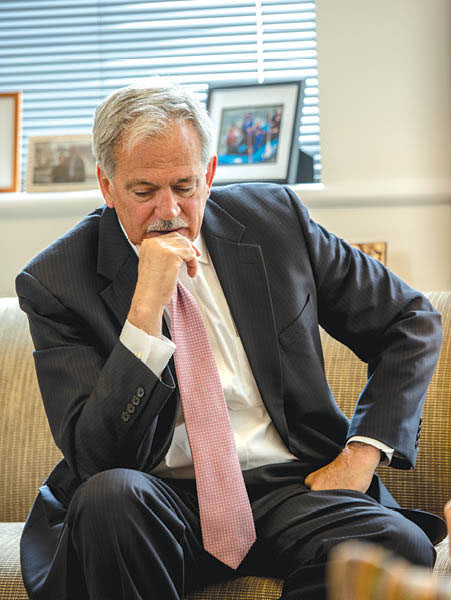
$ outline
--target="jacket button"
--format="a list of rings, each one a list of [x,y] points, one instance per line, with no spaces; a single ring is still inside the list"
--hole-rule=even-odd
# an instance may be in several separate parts
[[[130,420],[130,414],[127,412],[125,411],[121,413],[120,417],[122,421],[127,422]]]
[[[135,412],[136,408],[134,404],[130,403],[127,406],[126,411],[127,409],[127,413],[132,414]]]
[[[141,404],[141,400],[137,395],[133,395],[131,399],[132,404],[136,406],[139,406],[140,402]]]
[[[139,386],[136,390],[136,397],[137,395],[139,399],[140,398],[144,397],[145,393],[145,391],[143,387]]]

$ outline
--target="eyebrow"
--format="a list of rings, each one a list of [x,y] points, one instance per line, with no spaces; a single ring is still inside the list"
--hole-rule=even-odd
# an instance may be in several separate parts
[[[160,187],[149,181],[142,179],[135,179],[130,181],[125,184],[125,189],[128,191],[137,185],[141,185],[150,187],[156,189]],[[171,186],[178,185],[185,183],[190,183],[190,184],[198,182],[198,178],[194,176],[188,177],[179,179],[174,182],[170,183]]]

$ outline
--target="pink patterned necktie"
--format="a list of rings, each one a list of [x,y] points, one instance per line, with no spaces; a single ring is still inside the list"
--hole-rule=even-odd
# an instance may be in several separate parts
[[[202,534],[204,548],[222,562],[234,569],[238,567],[256,539],[254,521],[237,454],[231,425],[216,364],[199,307],[190,292],[179,282],[170,303],[171,321],[171,335],[176,347],[174,356],[179,388],[187,433],[194,465]]]

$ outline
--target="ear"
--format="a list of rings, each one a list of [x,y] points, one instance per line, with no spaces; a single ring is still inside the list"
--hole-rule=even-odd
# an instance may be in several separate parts
[[[215,154],[210,160],[208,164],[206,174],[206,179],[209,190],[211,188],[216,170],[217,164],[217,157]]]
[[[109,179],[105,173],[97,163],[97,170],[96,168],[98,182],[101,192],[106,203],[109,208],[114,208],[114,203],[112,195],[111,190],[112,185]]]

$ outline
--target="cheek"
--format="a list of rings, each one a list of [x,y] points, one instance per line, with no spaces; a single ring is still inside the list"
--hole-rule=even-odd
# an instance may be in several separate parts
[[[199,228],[201,224],[203,217],[203,207],[198,203],[194,204],[189,207],[189,212],[185,213],[189,221],[194,228]]]
[[[193,203],[190,207],[190,216],[198,220],[202,220],[204,212],[207,199],[208,195],[201,193]]]
[[[116,208],[121,222],[126,223],[129,228],[135,231],[139,231],[145,227],[151,213],[150,207],[145,204],[135,204],[130,201],[128,202],[123,202],[119,207],[116,203]]]

